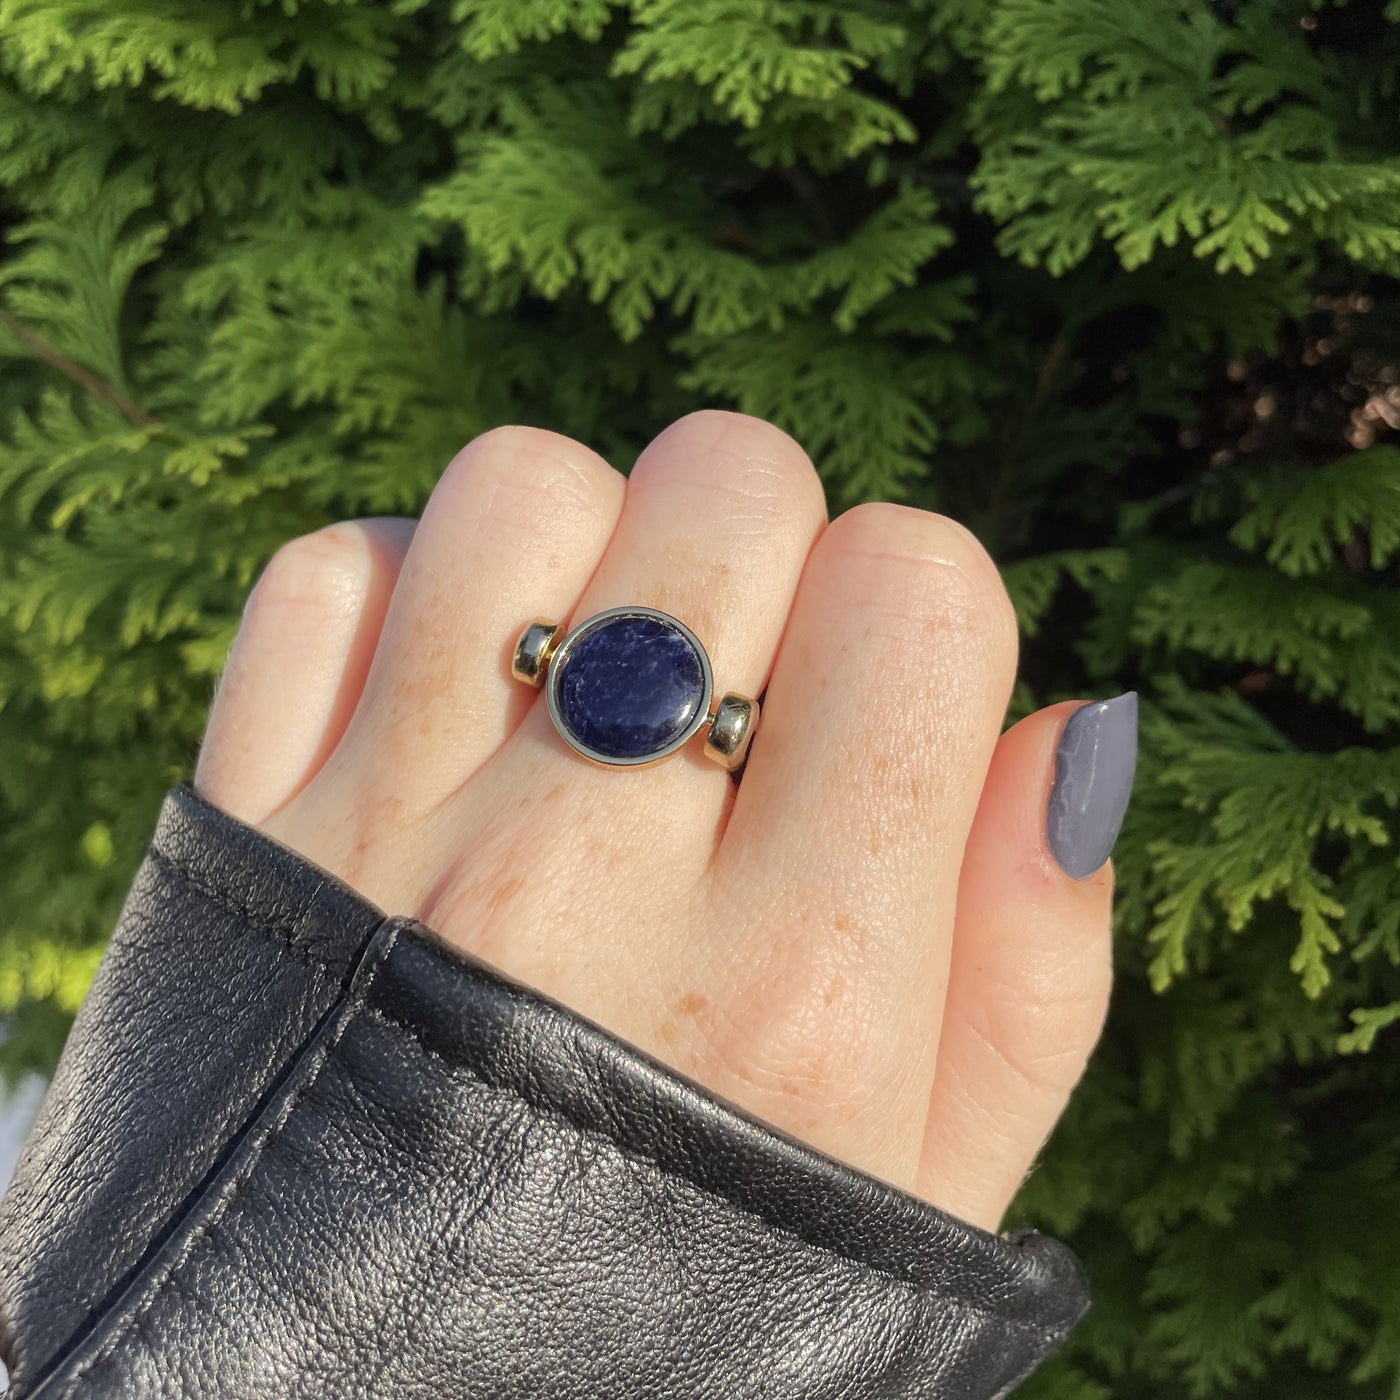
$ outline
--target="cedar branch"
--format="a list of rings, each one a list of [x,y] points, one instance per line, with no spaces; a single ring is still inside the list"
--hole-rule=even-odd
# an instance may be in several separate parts
[[[107,402],[128,421],[138,426],[156,428],[161,427],[160,421],[148,413],[132,400],[88,369],[62,353],[4,309],[0,307],[0,324],[34,355],[91,393]]]

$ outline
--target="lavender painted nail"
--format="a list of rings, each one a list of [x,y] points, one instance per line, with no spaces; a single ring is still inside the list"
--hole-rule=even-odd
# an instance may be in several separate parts
[[[1058,864],[1071,876],[1080,880],[1096,872],[1108,859],[1121,827],[1131,793],[1137,757],[1138,696],[1131,691],[1112,699],[1085,704],[1071,714],[1064,726],[1055,754],[1055,771],[1047,809],[1047,843]]]

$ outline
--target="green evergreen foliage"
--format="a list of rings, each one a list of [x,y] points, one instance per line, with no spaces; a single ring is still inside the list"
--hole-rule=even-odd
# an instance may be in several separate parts
[[[189,774],[209,699],[251,581],[279,543],[337,516],[417,509],[449,456],[477,431],[513,419],[580,436],[625,468],[649,435],[688,408],[718,402],[775,419],[810,448],[836,508],[881,496],[946,510],[970,523],[1004,563],[1026,636],[1016,709],[1137,686],[1144,697],[1141,778],[1119,850],[1116,1001],[1103,1045],[1016,1213],[1072,1238],[1092,1272],[1097,1310],[1065,1354],[1025,1388],[1037,1400],[1400,1398],[1400,853],[1400,119],[1400,4],[1368,0],[229,0],[0,0],[0,829],[0,1065],[51,1064],[169,783]]]

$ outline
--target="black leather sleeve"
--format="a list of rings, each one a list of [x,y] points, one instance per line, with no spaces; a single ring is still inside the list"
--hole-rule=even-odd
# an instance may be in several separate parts
[[[1063,1340],[1088,1307],[1082,1271],[1064,1246],[1030,1230],[999,1238],[969,1226],[754,1119],[557,1003],[450,949],[425,927],[381,912],[301,858],[179,788],[173,791],[0,1213],[0,1346],[17,1400],[105,1397],[374,1397],[378,1400],[599,1400],[918,1397],[985,1400],[1005,1395]]]

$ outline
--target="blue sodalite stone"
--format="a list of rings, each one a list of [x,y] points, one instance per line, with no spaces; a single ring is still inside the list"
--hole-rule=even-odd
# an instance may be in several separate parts
[[[702,662],[692,642],[676,628],[658,617],[621,615],[599,624],[570,647],[556,678],[556,700],[562,722],[582,744],[609,758],[640,761],[669,747],[690,727],[706,697]]]

